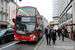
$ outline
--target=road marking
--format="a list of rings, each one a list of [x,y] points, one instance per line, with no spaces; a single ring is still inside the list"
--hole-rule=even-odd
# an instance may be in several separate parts
[[[8,47],[17,43],[21,41],[17,41],[9,45],[5,46],[1,48],[0,49],[1,50]]]
[[[37,49],[43,40],[44,38],[44,36],[34,49],[34,50],[38,50]]]

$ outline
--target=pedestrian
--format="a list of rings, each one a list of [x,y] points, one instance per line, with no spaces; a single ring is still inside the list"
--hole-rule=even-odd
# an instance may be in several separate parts
[[[54,32],[52,28],[51,30],[51,34]]]
[[[52,37],[53,43],[55,46],[56,36],[56,31],[54,30],[53,34],[52,32]]]
[[[64,28],[62,28],[62,41],[64,41],[64,39],[65,33]]]
[[[51,30],[51,39],[52,37],[52,33],[54,32],[52,28]]]
[[[51,30],[49,26],[49,24],[45,30],[45,32],[47,43],[47,45],[51,45]]]
[[[60,41],[61,39],[61,29],[59,27],[57,33],[58,31],[58,35]]]

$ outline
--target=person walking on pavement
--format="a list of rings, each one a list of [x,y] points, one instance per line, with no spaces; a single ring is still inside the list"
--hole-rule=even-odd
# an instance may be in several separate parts
[[[51,30],[51,39],[52,37],[52,33],[54,32],[52,28]]]
[[[51,31],[49,26],[49,24],[45,30],[46,37],[47,43],[47,45],[51,45]]]
[[[54,30],[53,34],[52,32],[52,37],[53,43],[55,46],[56,36],[56,31]]]
[[[58,32],[57,30],[58,34],[59,40],[61,40],[61,30],[63,29],[58,28]]]
[[[62,28],[62,41],[64,41],[65,31],[64,33],[64,28]]]

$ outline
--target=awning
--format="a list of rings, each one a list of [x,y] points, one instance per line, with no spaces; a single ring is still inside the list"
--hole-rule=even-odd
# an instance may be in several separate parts
[[[71,23],[73,24],[68,24],[65,26],[68,26],[75,25],[75,23]]]
[[[0,23],[2,25],[7,25],[9,24]]]
[[[4,21],[0,21],[0,25],[8,25],[9,23]]]

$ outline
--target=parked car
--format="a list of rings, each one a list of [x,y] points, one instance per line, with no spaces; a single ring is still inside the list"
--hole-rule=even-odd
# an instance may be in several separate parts
[[[1,29],[0,32],[0,43],[5,43],[7,41],[13,40],[14,38],[14,30],[12,29]]]

